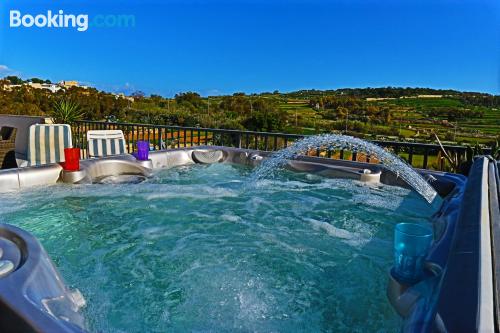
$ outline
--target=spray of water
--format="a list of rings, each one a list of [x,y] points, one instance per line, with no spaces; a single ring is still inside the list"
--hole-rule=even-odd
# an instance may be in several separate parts
[[[263,178],[272,176],[274,172],[284,166],[288,160],[292,159],[301,153],[313,150],[324,148],[334,150],[343,149],[355,152],[362,152],[370,156],[376,157],[380,163],[400,177],[425,199],[431,204],[437,196],[436,192],[428,183],[428,182],[403,160],[397,156],[392,154],[379,146],[361,139],[349,136],[334,134],[323,134],[325,135],[310,136],[296,142],[292,145],[273,154],[260,165],[249,178],[254,183],[258,180]]]

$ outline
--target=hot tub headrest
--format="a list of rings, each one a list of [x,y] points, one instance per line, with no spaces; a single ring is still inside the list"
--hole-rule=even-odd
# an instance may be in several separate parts
[[[222,151],[220,150],[196,150],[192,152],[192,157],[195,162],[203,164],[208,164],[217,163],[221,161],[223,159],[224,155]]]

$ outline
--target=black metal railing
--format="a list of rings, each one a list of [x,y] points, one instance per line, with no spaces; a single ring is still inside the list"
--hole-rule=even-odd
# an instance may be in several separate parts
[[[126,123],[113,123],[93,121],[77,121],[72,128],[74,146],[82,148],[82,158],[86,158],[86,134],[88,130],[109,130],[114,129],[123,131],[127,144],[127,150],[130,154],[136,150],[136,141],[141,140],[149,140],[152,150],[189,147],[205,145],[225,146],[268,151],[275,151],[287,147],[295,141],[304,137],[303,135],[267,132],[261,132],[206,128]],[[427,169],[454,171],[464,163],[471,160],[467,147],[445,145],[446,152],[457,162],[452,166],[442,155],[439,145],[429,144],[387,141],[372,141],[406,160],[412,167]],[[376,159],[366,154],[340,150],[334,150],[326,148],[307,152],[307,154],[313,156],[376,163]]]

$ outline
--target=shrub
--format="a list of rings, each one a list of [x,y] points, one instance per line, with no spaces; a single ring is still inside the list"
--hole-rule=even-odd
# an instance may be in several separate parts
[[[49,113],[55,123],[70,124],[74,123],[74,122],[83,118],[84,113],[81,108],[79,104],[68,99],[62,99],[55,102],[52,111]]]

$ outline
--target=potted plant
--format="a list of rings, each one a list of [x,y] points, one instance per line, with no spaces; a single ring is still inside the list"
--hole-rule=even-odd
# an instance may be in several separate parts
[[[82,119],[84,113],[79,104],[69,99],[62,99],[55,102],[53,108],[52,112],[50,114],[54,123],[67,124],[71,126],[75,121]],[[65,148],[64,151],[65,158],[65,162],[61,164],[65,171],[79,171],[80,148]]]

